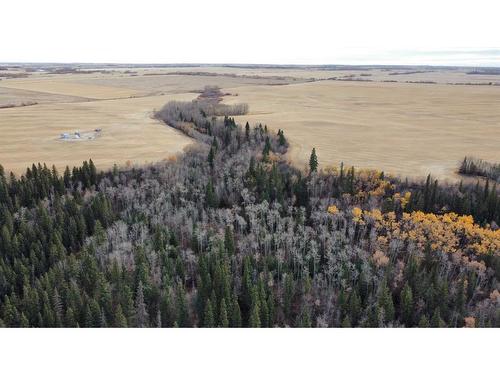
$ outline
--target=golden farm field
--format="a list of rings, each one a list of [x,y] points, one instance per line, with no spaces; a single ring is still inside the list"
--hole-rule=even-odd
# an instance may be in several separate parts
[[[103,99],[126,98],[141,95],[141,91],[126,88],[112,87],[108,85],[97,85],[81,83],[76,80],[70,80],[59,77],[52,79],[49,78],[39,79],[23,79],[11,80],[7,82],[1,82],[1,86],[8,88],[52,94],[74,96],[93,99]]]
[[[151,118],[153,109],[160,108],[167,100],[189,100],[195,97],[194,94],[148,97],[140,98],[73,103],[48,104],[6,109],[1,110],[0,117],[0,163],[8,170],[21,174],[33,161],[56,165],[59,170],[68,165],[80,165],[83,160],[92,158],[99,168],[109,168],[115,164],[122,165],[129,161],[134,164],[158,161],[180,151],[192,141],[185,136]],[[96,128],[102,129],[101,135],[95,139],[83,141],[65,141],[58,139],[61,133],[79,131],[83,133],[92,131]]]
[[[292,146],[291,156],[294,161],[305,164],[313,147],[317,150],[320,166],[337,165],[341,162],[361,168],[377,168],[393,174],[412,177],[420,177],[430,173],[437,177],[455,179],[457,164],[466,154],[497,162],[500,158],[500,87],[435,85],[396,83],[323,81],[286,86],[241,87],[236,90],[238,97],[228,97],[225,102],[247,102],[251,111],[239,121],[262,122],[274,130],[283,129]]]
[[[171,100],[192,100],[205,85],[217,85],[224,88],[246,85],[284,83],[284,79],[223,76],[171,75],[172,70],[143,70],[138,73],[127,73],[123,71],[113,71],[106,73],[72,74],[50,74],[38,71],[27,78],[0,80],[0,111],[0,162],[6,170],[21,174],[33,163],[45,163],[50,166],[54,164],[58,168],[78,165],[91,157],[100,169],[110,168],[115,164],[122,165],[126,163],[139,164],[159,161],[183,150],[192,140],[152,118],[153,112]],[[98,134],[94,139],[60,139],[61,134],[67,133],[73,137],[76,130],[83,134]],[[102,129],[99,133],[95,133],[94,129]],[[17,106],[13,108],[4,108],[11,105]]]
[[[223,97],[226,103],[249,103],[250,113],[240,118],[241,122],[264,123],[274,130],[283,129],[292,146],[290,156],[293,161],[305,164],[313,147],[317,149],[320,166],[337,165],[341,162],[360,168],[373,168],[408,177],[421,177],[431,173],[436,177],[456,179],[457,164],[467,154],[497,163],[500,159],[500,86],[474,86],[454,85],[448,83],[495,81],[496,76],[468,75],[462,70],[442,70],[405,74],[396,69],[337,70],[217,67],[172,67],[168,68],[125,68],[83,73],[55,74],[36,72],[25,78],[0,80],[0,106],[19,105],[15,108],[0,108],[0,163],[8,170],[21,173],[34,162],[54,164],[59,168],[81,164],[84,159],[92,158],[100,169],[129,161],[135,164],[158,161],[182,150],[191,140],[152,119],[151,113],[170,100],[192,100],[205,85],[216,85],[231,96]],[[103,129],[96,139],[76,142],[59,140],[60,133],[90,132],[97,128]],[[349,77],[371,79],[378,82],[335,81],[323,79]],[[403,83],[409,79],[442,82],[437,84]],[[390,78],[402,82],[380,82]],[[319,81],[306,83],[311,77]]]

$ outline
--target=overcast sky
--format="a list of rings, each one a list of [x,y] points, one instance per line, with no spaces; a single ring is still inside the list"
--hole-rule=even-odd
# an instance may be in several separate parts
[[[98,0],[15,0],[3,1],[0,7],[0,62],[88,62],[143,63],[259,63],[282,64],[385,64],[500,65],[500,0],[451,1],[443,0],[394,0],[294,1],[250,0],[245,2],[234,0],[177,1],[167,0],[114,1]]]

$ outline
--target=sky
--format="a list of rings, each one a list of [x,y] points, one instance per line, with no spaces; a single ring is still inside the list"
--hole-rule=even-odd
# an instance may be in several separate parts
[[[378,64],[500,66],[500,5],[498,0],[451,1],[445,0],[393,0],[293,1],[255,0],[249,1],[227,0],[183,1],[161,0],[120,1],[100,0],[18,0],[3,2],[0,8],[0,62],[161,63],[324,64]]]

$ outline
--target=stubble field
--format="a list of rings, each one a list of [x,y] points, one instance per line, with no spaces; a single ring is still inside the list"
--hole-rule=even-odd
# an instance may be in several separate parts
[[[282,128],[292,143],[291,156],[294,161],[305,164],[313,147],[316,149],[322,166],[337,165],[341,162],[361,168],[371,168],[380,169],[396,175],[422,177],[430,173],[441,178],[456,179],[455,171],[460,160],[466,155],[474,155],[487,160],[498,161],[500,157],[500,105],[500,87],[476,86],[465,87],[441,85],[420,85],[401,83],[347,82],[324,81],[279,87],[240,87],[238,99],[232,97],[226,102],[242,101],[250,104],[250,114],[241,117],[241,121],[262,122],[275,129]]]
[[[49,166],[54,165],[60,170],[66,166],[80,165],[82,161],[92,158],[97,166],[102,169],[110,168],[115,164],[120,165],[131,164],[135,165],[159,161],[179,152],[193,141],[177,131],[162,124],[152,117],[154,108],[160,108],[167,100],[191,100],[197,95],[191,94],[174,95],[68,103],[44,104],[0,110],[0,127],[2,134],[0,138],[0,162],[7,170],[20,174],[34,162],[42,162]],[[92,131],[97,128],[101,129],[100,137],[92,140],[76,142],[70,142],[59,139],[61,133],[79,131],[83,133]]]
[[[312,148],[316,146],[321,166],[336,165],[341,162],[361,168],[376,168],[395,174],[412,177],[422,177],[429,173],[441,178],[456,179],[455,170],[460,159],[467,154],[493,161],[500,161],[500,95],[499,76],[468,75],[461,71],[434,71],[392,75],[396,70],[373,69],[367,72],[357,70],[269,69],[213,67],[191,68],[120,69],[84,74],[51,74],[36,72],[25,78],[1,79],[0,84],[0,105],[16,105],[20,107],[0,109],[0,162],[9,172],[22,173],[32,162],[43,162],[61,168],[78,164],[91,157],[99,168],[107,168],[115,164],[155,162],[180,151],[193,141],[154,120],[151,114],[169,100],[192,100],[205,85],[217,85],[230,95],[223,98],[228,103],[249,103],[250,113],[241,117],[240,121],[262,122],[275,131],[281,127],[292,144],[290,156],[294,162],[305,163]],[[102,135],[91,141],[65,142],[58,139],[61,132],[90,131],[101,127]],[[408,83],[404,80],[435,80],[436,84]],[[387,77],[400,82],[383,82]],[[450,83],[468,83],[473,85],[455,85]]]

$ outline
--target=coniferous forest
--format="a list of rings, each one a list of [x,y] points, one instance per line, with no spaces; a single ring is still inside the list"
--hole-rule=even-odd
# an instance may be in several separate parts
[[[294,167],[287,159],[288,142],[282,129],[275,132],[260,124],[238,124],[233,116],[245,113],[247,106],[222,105],[212,92],[191,102],[170,102],[156,114],[159,119],[198,141],[175,159],[149,166],[98,171],[91,159],[80,167],[59,172],[44,165],[32,165],[20,179],[0,171],[0,326],[5,327],[500,327],[500,200],[496,183],[442,185],[430,176],[424,181],[401,180],[378,171],[358,170],[342,165],[333,167],[321,166],[321,157],[313,149],[307,170]]]

